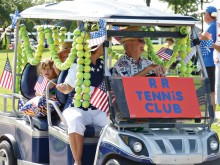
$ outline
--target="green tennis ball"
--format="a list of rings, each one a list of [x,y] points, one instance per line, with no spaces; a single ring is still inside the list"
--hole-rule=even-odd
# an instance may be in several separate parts
[[[81,57],[81,59],[84,55],[84,51],[77,51],[77,57]]]
[[[76,93],[81,93],[82,91],[82,87],[81,86],[77,86],[75,89]]]
[[[76,43],[81,44],[83,43],[83,37],[79,36],[76,38]]]
[[[90,100],[90,94],[88,93],[84,93],[83,98],[83,100],[88,101]]]
[[[90,65],[91,61],[91,59],[87,58],[85,58],[84,61],[84,65],[88,65],[86,66]]]
[[[78,36],[81,35],[81,32],[78,28],[73,31],[74,36]]]
[[[91,85],[91,81],[87,79],[83,81],[84,86],[89,87]]]
[[[77,44],[76,47],[77,50],[79,51],[83,50],[83,45],[81,44]]]
[[[83,64],[84,63],[84,59],[82,58],[78,58],[77,60],[77,64]]]
[[[81,72],[77,72],[76,76],[78,80],[79,79],[83,79],[84,74]]]
[[[64,34],[66,33],[67,29],[65,27],[61,27],[60,30],[61,33]]]
[[[84,55],[86,58],[90,58],[91,56],[91,52],[90,51],[86,51],[85,50]]]
[[[77,71],[79,72],[83,72],[84,68],[85,67],[81,64],[80,63],[77,67]]]
[[[84,94],[85,93],[89,93],[90,91],[90,87],[86,87],[86,85],[83,89]]]
[[[89,80],[91,78],[91,74],[89,73],[84,73],[84,79]]]
[[[81,107],[81,101],[77,100],[74,100],[74,106],[77,107]]]
[[[91,68],[89,65],[86,65],[84,68],[84,72],[90,72]]]
[[[90,104],[88,101],[83,101],[82,105],[84,108],[88,108]]]
[[[76,86],[81,86],[83,84],[83,80],[81,79],[77,79],[76,82]]]
[[[78,93],[75,93],[74,97],[76,101],[77,100],[81,100],[82,99],[82,95]]]

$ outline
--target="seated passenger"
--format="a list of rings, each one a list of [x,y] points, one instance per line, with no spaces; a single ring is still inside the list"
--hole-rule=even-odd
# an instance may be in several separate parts
[[[121,38],[117,40],[123,45],[125,51],[125,55],[122,56],[115,64],[113,68],[113,75],[124,76],[145,76],[149,74],[153,71],[156,75],[160,77],[164,77],[165,71],[165,70],[162,66],[154,64],[153,63],[152,61],[146,59],[141,57],[141,55],[144,51],[145,42],[144,38]],[[124,30],[126,31],[136,31],[140,30],[139,27],[136,27],[132,26],[134,27],[129,27]]]
[[[36,97],[33,98],[26,103],[19,110],[30,116],[43,117],[47,115],[46,100],[45,93],[45,89],[43,93],[40,93],[36,91]],[[53,86],[50,87],[49,91],[50,95],[50,99],[54,100],[59,107],[60,103],[56,100],[55,93],[57,75],[53,64],[54,64],[52,60],[47,58],[48,59],[44,59],[40,64],[38,68],[38,73],[43,76],[43,78],[49,81],[50,80],[52,80],[54,82]],[[50,106],[51,110],[54,110],[54,108],[52,105]]]
[[[61,61],[64,62],[65,62],[65,61],[67,58],[69,54],[72,47],[72,42],[64,42],[60,47],[60,52],[59,50],[58,55]]]
[[[90,107],[88,108],[82,108],[70,107],[64,110],[63,113],[65,120],[67,121],[69,138],[70,145],[73,157],[74,157],[75,163],[74,165],[82,165],[81,161],[83,148],[85,127],[87,125],[91,125],[91,124],[103,127],[108,124],[107,123],[107,114],[104,112],[90,105]],[[92,68],[90,72],[91,76],[91,84],[90,89],[93,90],[92,87],[98,87],[99,85],[102,81],[104,77],[103,74],[104,70],[103,69],[103,60],[99,58],[99,57],[103,55],[103,46],[102,44],[99,48],[92,52],[91,58],[90,56],[91,62],[90,67]],[[76,86],[75,82],[76,82],[77,65],[75,62],[70,68],[68,74],[64,83],[57,85],[57,89],[63,93],[66,94],[70,93]]]

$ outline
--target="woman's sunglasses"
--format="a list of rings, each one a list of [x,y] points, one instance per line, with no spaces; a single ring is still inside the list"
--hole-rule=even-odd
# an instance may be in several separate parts
[[[141,43],[145,43],[145,40],[143,38],[139,38],[138,41]]]

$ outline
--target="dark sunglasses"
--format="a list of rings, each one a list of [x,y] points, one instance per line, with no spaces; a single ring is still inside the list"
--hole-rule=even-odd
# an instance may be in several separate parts
[[[145,43],[145,40],[140,38],[137,40],[141,43]]]

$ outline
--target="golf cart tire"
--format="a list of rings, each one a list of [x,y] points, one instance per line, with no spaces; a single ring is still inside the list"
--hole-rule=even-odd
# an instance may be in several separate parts
[[[8,141],[5,140],[1,142],[0,145],[0,157],[2,157],[2,156],[6,158],[8,160],[8,164],[6,165],[17,165],[17,160],[14,154],[14,153],[13,149],[11,145]]]

